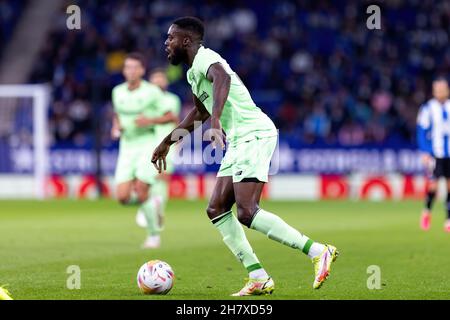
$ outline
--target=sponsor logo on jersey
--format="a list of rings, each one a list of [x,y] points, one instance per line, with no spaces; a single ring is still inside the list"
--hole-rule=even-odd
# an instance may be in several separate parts
[[[203,92],[199,97],[199,99],[202,103],[209,97],[208,92],[207,94],[204,90]]]

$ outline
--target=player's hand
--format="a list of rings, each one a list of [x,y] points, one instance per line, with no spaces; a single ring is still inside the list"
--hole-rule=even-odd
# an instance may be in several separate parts
[[[223,150],[225,148],[225,144],[224,142],[225,138],[219,118],[211,117],[211,127],[207,132],[207,137],[211,142],[214,149],[218,147],[219,147]]]
[[[164,169],[164,171],[167,169],[166,158],[170,148],[170,145],[166,144],[164,141],[159,145],[157,146],[153,153],[151,162],[152,162],[159,174],[160,172],[160,175]]]
[[[421,159],[423,166],[428,170],[432,171],[434,168],[434,159],[430,154],[424,153],[423,155],[422,153]]]
[[[116,140],[120,138],[121,134],[121,128],[116,126],[113,126],[111,129],[111,138],[114,140]]]
[[[135,123],[137,127],[141,128],[149,126],[153,124],[153,122],[151,118],[148,118],[141,114],[135,119]]]
[[[429,167],[430,166],[432,162],[432,158],[430,154],[424,153],[423,155],[422,153],[421,160],[422,162],[425,167]]]

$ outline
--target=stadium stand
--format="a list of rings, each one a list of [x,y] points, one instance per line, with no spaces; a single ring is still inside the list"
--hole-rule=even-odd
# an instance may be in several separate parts
[[[22,0],[12,1],[4,0],[0,0],[0,53],[0,58],[2,54],[6,43],[10,40],[15,26],[27,2],[28,1]]]
[[[271,2],[247,1],[241,6],[235,0],[219,3],[203,0],[194,2],[166,0],[149,1],[116,1],[100,2],[81,0],[76,2],[82,9],[82,30],[67,34],[63,23],[49,34],[30,80],[34,82],[51,82],[55,88],[51,122],[55,144],[87,145],[92,141],[91,126],[88,119],[92,111],[92,100],[95,94],[101,102],[104,117],[111,117],[110,96],[111,88],[121,80],[120,68],[125,52],[139,50],[148,56],[151,67],[167,65],[163,44],[167,28],[174,17],[187,14],[199,16],[207,23],[206,45],[220,52],[239,74],[250,90],[255,100],[276,122],[281,131],[281,137],[295,147],[305,145],[346,146],[414,144],[415,120],[418,108],[429,96],[429,80],[436,74],[450,74],[450,50],[448,46],[450,22],[450,3],[443,1],[394,1],[383,4],[382,30],[369,30],[366,26],[366,8],[371,1],[276,1]],[[186,107],[190,105],[191,98],[181,70],[171,67],[172,89],[181,96]],[[66,12],[61,8],[59,20],[66,19]],[[104,143],[109,144],[106,128]]]

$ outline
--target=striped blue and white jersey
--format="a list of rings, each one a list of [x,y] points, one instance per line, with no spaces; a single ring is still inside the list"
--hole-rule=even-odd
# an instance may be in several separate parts
[[[422,105],[419,111],[417,119],[417,142],[420,150],[429,154],[436,158],[450,158],[450,99],[443,103],[440,102],[436,99],[432,99]]]

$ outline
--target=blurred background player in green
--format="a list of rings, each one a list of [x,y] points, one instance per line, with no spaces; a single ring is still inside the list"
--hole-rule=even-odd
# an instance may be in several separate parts
[[[119,152],[115,173],[116,195],[119,202],[124,205],[137,204],[145,215],[147,226],[148,236],[143,244],[143,248],[156,248],[160,246],[161,223],[158,217],[158,201],[152,197],[152,186],[156,184],[158,174],[149,163],[150,155],[146,148],[149,144],[155,146],[157,137],[156,125],[174,121],[171,116],[165,116],[166,112],[162,110],[164,103],[164,94],[158,86],[151,84],[144,79],[146,68],[146,59],[141,53],[129,53],[125,59],[123,69],[123,74],[126,81],[112,89],[112,99],[115,112],[112,125],[111,134],[114,139],[120,139]]]
[[[166,70],[162,68],[157,68],[152,70],[149,76],[149,82],[159,87],[163,93],[163,98],[160,107],[160,124],[156,124],[155,127],[156,141],[160,141],[175,129],[177,124],[178,124],[181,107],[181,100],[177,95],[168,91],[169,82],[167,77]],[[151,196],[154,200],[157,208],[158,219],[160,228],[162,230],[164,213],[169,195],[169,189],[170,175],[173,173],[174,169],[172,153],[167,159],[167,171],[157,176],[157,178],[152,186]],[[148,227],[146,216],[143,210],[139,209],[136,218],[137,224],[142,227]],[[165,122],[164,120],[170,120],[169,122]]]

